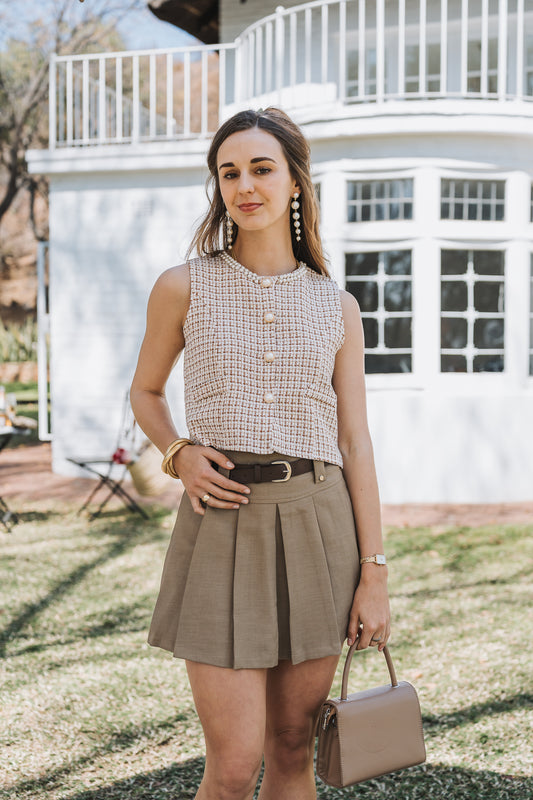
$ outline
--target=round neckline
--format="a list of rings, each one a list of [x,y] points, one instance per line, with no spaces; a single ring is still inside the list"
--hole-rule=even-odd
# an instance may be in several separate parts
[[[283,282],[295,279],[301,275],[307,269],[307,265],[303,262],[298,262],[298,266],[290,272],[272,275],[259,275],[246,267],[235,259],[226,251],[222,249],[221,253],[227,263],[235,269],[248,277],[255,282],[258,283],[267,278],[268,278],[274,282]]]

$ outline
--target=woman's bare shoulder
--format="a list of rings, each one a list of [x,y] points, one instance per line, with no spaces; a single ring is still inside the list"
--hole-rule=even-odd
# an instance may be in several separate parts
[[[150,305],[156,313],[166,313],[170,310],[175,313],[183,320],[187,312],[190,300],[190,272],[188,264],[184,263],[167,269],[158,277],[155,283],[150,296]]]
[[[339,289],[340,302],[344,317],[359,318],[360,314],[360,310],[359,305],[355,297],[349,292],[344,289]]]
[[[190,271],[188,262],[183,264],[171,267],[162,272],[156,281],[154,288],[164,292],[172,292],[172,294],[181,294],[190,292]]]

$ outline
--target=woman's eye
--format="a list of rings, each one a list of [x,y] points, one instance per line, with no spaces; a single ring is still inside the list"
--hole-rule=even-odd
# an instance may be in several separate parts
[[[236,173],[234,172],[229,172],[223,175],[224,179],[230,179],[236,176]]]
[[[266,174],[270,172],[271,170],[270,168],[266,167],[259,167],[257,171],[258,174]]]

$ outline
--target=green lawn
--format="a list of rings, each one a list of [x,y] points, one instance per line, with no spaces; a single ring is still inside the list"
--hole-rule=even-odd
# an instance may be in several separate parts
[[[156,510],[148,523],[125,512],[113,512],[91,523],[74,515],[72,508],[44,503],[22,506],[10,503],[23,517],[10,535],[0,533],[2,611],[0,616],[1,678],[1,746],[0,797],[12,800],[118,800],[122,798],[170,800],[193,798],[203,767],[202,742],[183,663],[144,644],[173,516]],[[394,620],[391,648],[399,677],[413,682],[421,700],[428,756],[427,764],[341,792],[319,786],[319,798],[423,799],[522,800],[532,797],[531,760],[532,653],[531,574],[533,559],[533,525],[449,530],[388,530],[386,539]],[[374,650],[357,655],[352,670],[352,690],[387,682],[385,660]]]

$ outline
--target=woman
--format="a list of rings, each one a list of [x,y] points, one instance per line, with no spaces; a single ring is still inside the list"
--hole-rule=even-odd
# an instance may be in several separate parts
[[[379,499],[365,407],[362,327],[356,299],[336,286],[327,273],[318,232],[316,201],[310,175],[309,148],[300,130],[281,110],[239,112],[220,127],[207,154],[213,193],[208,213],[192,241],[202,255],[160,275],[149,299],[146,332],[131,390],[132,407],[140,426],[164,454],[167,471],[180,477],[185,489],[166,559],[149,642],[185,659],[192,691],[206,741],[206,765],[197,800],[247,800],[252,799],[263,758],[265,768],[259,800],[310,800],[316,796],[313,768],[314,736],[318,712],[331,687],[344,637],[361,649],[374,645],[383,650],[390,632],[386,566],[374,556],[383,553]],[[179,440],[164,394],[166,380],[184,349],[185,403],[190,440]]]

